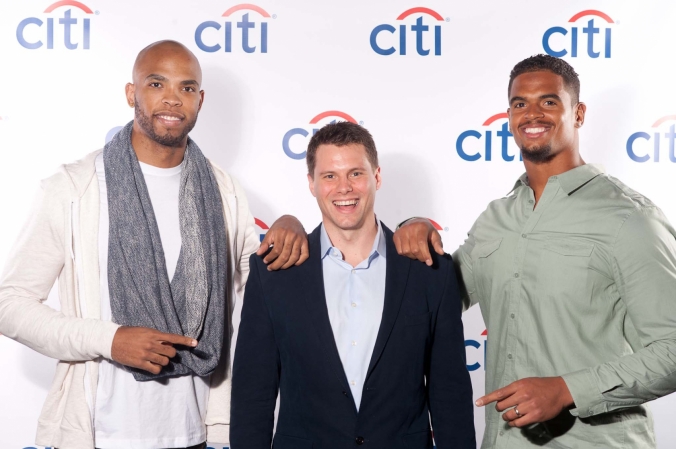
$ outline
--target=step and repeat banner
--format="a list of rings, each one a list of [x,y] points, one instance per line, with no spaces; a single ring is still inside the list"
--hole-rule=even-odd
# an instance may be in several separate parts
[[[227,0],[62,0],[0,1],[0,259],[3,263],[23,223],[40,180],[50,175],[60,163],[72,161],[100,147],[134,115],[123,95],[138,50],[160,39],[177,39],[193,51],[202,64],[205,102],[192,136],[209,157],[239,179],[246,190],[261,238],[277,216],[295,214],[310,231],[320,222],[320,213],[307,185],[304,155],[310,136],[323,125],[341,119],[363,124],[374,136],[380,155],[383,183],[376,200],[377,216],[392,228],[407,216],[429,216],[440,231],[447,252],[455,250],[489,201],[507,194],[524,168],[507,125],[507,86],[510,69],[519,61],[538,52],[565,58],[581,76],[581,98],[589,108],[580,136],[584,161],[604,164],[607,171],[659,204],[671,221],[676,221],[676,91],[673,73],[676,36],[676,3],[672,1],[571,0],[564,2],[411,0],[322,2],[306,0],[258,0],[250,5]],[[37,418],[52,379],[55,362],[4,337],[0,337],[0,449],[33,448]],[[478,306],[464,315],[468,366],[477,398],[484,393],[486,332]],[[676,396],[652,402],[659,448],[668,449],[676,446]],[[475,410],[478,436],[484,431],[483,410]],[[58,299],[52,294],[47,303],[58,309]]]

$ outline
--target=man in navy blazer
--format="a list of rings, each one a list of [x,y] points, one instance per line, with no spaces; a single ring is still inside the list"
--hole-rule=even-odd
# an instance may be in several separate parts
[[[345,449],[360,446],[377,449],[432,449],[430,415],[437,449],[476,449],[471,382],[466,369],[461,304],[454,270],[450,255],[438,256],[432,269],[397,254],[390,230],[376,219],[374,211],[375,193],[382,183],[375,145],[369,131],[353,123],[341,122],[325,126],[311,138],[307,153],[309,187],[322,212],[322,224],[309,235],[310,258],[304,264],[282,271],[268,271],[260,256],[252,255],[233,367],[230,440],[232,449],[274,449]],[[278,391],[280,395],[279,417],[273,443],[274,413]]]

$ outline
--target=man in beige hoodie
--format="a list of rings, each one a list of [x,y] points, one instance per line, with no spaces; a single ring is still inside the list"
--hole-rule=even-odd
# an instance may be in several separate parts
[[[158,374],[176,359],[177,349],[198,346],[197,339],[144,327],[121,326],[113,322],[108,286],[109,213],[106,192],[107,179],[101,150],[74,163],[63,165],[56,174],[42,182],[42,189],[30,217],[14,247],[0,281],[0,333],[58,361],[56,375],[39,419],[36,444],[63,448],[135,448],[204,447],[207,440],[228,443],[230,396],[229,352],[226,347],[216,369],[210,376],[184,375],[140,382],[134,380],[130,368]],[[171,279],[181,253],[181,227],[179,223],[179,193],[188,137],[204,100],[199,62],[187,48],[174,41],[160,41],[145,48],[138,55],[133,72],[133,82],[126,85],[127,101],[135,110],[130,143],[138,161],[159,230],[162,250],[156,252]],[[306,235],[301,225],[291,216],[276,221],[260,245],[244,193],[237,182],[214,164],[209,165],[219,193],[225,219],[227,256],[226,291],[230,304],[241,299],[249,271],[248,262],[252,252],[265,253],[271,269],[286,268],[307,259]],[[57,311],[43,304],[57,277],[61,311]],[[229,322],[225,330],[226,343],[233,330]]]

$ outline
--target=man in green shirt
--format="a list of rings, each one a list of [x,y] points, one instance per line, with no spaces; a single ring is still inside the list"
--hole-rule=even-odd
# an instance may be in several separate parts
[[[464,244],[452,255],[462,281],[465,307],[479,303],[488,330],[486,395],[477,401],[478,406],[488,405],[482,448],[656,448],[650,412],[643,403],[676,391],[676,233],[659,208],[648,199],[607,174],[599,165],[585,164],[579,153],[578,129],[583,125],[587,105],[579,101],[579,77],[564,60],[539,54],[517,64],[511,72],[508,91],[510,130],[522,152],[526,173],[519,178],[509,196],[491,202],[472,227]],[[427,219],[411,219],[394,234],[398,252],[431,264],[428,242],[442,255],[441,238]]]

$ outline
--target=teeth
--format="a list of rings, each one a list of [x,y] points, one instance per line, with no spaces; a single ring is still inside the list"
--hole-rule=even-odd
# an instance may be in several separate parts
[[[337,206],[344,206],[355,205],[359,202],[356,200],[348,200],[344,201],[334,201],[333,204]]]
[[[538,127],[540,128],[526,128],[525,131],[527,133],[537,133],[544,132],[546,128],[542,127]]]
[[[175,121],[179,121],[180,119],[176,117],[166,116],[158,116],[161,118],[165,120]]]

